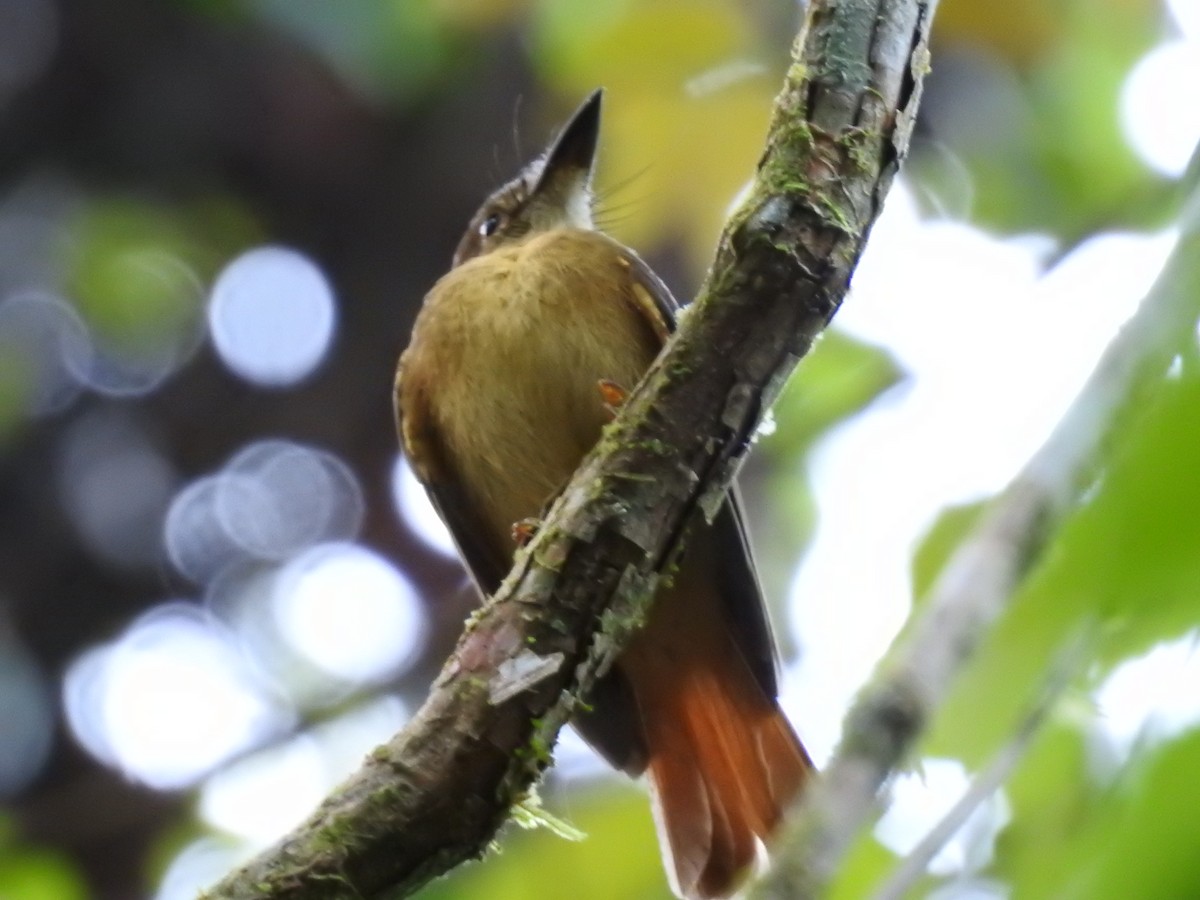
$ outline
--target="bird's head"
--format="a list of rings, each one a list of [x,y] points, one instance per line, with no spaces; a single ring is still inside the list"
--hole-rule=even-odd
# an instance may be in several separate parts
[[[602,89],[597,89],[582,103],[546,151],[530,163],[514,178],[491,194],[472,218],[454,254],[454,267],[503,246],[519,242],[535,234],[563,227],[593,229],[591,180],[600,124]]]

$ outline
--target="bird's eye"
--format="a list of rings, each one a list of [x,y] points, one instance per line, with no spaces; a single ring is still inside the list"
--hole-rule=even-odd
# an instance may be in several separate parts
[[[484,237],[490,237],[496,232],[501,222],[501,218],[499,214],[493,213],[483,220],[478,229],[480,235]]]

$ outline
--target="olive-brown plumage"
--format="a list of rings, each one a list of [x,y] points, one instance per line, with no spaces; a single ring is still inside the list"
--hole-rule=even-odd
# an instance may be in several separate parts
[[[512,563],[514,523],[536,516],[568,479],[611,417],[598,385],[604,381],[632,389],[673,330],[677,306],[666,287],[634,253],[592,227],[589,182],[599,125],[600,91],[579,109],[550,150],[484,203],[456,250],[454,267],[428,293],[396,375],[396,410],[404,451],[448,526],[480,590],[494,592]],[[774,646],[734,492],[711,526],[696,529],[673,585],[656,600],[647,624],[594,692],[590,712],[575,719],[576,728],[615,766],[633,775],[647,772],[669,877],[676,892],[686,898],[726,897],[733,891],[812,769],[808,757],[777,704]]]

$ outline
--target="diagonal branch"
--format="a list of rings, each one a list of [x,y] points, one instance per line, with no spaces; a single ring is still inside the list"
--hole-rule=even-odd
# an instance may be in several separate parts
[[[869,900],[903,900],[925,874],[928,867],[940,851],[967,822],[973,813],[999,790],[1015,769],[1046,722],[1071,680],[1079,671],[1090,628],[1082,628],[1064,647],[1041,687],[1035,700],[1019,721],[1012,736],[997,752],[972,782],[967,790],[942,818],[901,861],[886,881],[875,892]]]
[[[908,142],[927,62],[926,42],[933,0],[813,0],[781,93],[751,191],[724,230],[709,277],[677,334],[574,477],[496,595],[476,614],[416,716],[291,835],[214,887],[208,898],[310,898],[403,896],[463,861],[478,856],[548,764],[556,734],[642,621],[656,587],[677,555],[689,520],[716,511],[769,404],[796,363],[833,316]]]
[[[959,547],[944,568],[925,607],[847,714],[843,739],[819,783],[801,800],[800,809],[781,838],[778,864],[757,887],[757,898],[804,898],[822,895],[854,839],[876,814],[878,793],[886,780],[901,765],[987,630],[1009,603],[1022,579],[1036,565],[1060,522],[1073,507],[1116,423],[1179,353],[1192,346],[1200,302],[1200,148],[1182,185],[1185,201],[1179,242],[1139,309],[1107,347],[1092,375],[1050,437],[992,504],[980,525]]]

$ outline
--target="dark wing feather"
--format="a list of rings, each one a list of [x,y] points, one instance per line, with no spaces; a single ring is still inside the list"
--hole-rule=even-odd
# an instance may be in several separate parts
[[[479,539],[485,532],[482,524],[470,515],[470,506],[462,490],[455,483],[438,481],[425,484],[426,491],[433,505],[445,523],[458,551],[480,592],[486,596],[495,592],[511,567],[511,560],[501,558],[491,550],[487,542]]]
[[[740,491],[735,483],[727,493],[727,498],[712,525],[721,556],[718,567],[722,600],[726,607],[728,620],[742,654],[765,694],[773,699],[778,695],[775,643],[746,528]],[[649,298],[650,304],[640,302],[643,293],[638,292],[637,307],[664,342],[674,330],[680,306],[660,278],[632,251],[626,250],[623,256],[630,268],[635,283]]]
[[[648,323],[663,344],[675,329],[677,316],[681,307],[665,284],[649,266],[635,253],[627,248],[621,247],[621,262],[629,268],[634,286],[640,289],[634,299],[636,308],[646,318]],[[642,303],[643,298],[650,303]]]
[[[740,489],[735,482],[728,492],[726,499],[713,524],[716,539],[721,555],[718,571],[721,598],[727,609],[728,620],[742,654],[765,695],[773,699],[778,698],[778,676],[775,643],[765,601],[762,592],[744,518]]]

